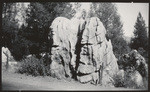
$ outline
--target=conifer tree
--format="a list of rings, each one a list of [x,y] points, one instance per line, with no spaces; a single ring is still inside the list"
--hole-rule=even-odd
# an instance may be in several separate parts
[[[148,50],[148,35],[146,25],[144,20],[140,12],[138,13],[140,14],[138,14],[136,22],[134,28],[135,28],[134,31],[134,36],[131,41],[131,48],[136,49],[138,50],[140,47],[144,49],[144,50]]]
[[[136,22],[134,28],[135,28],[134,31],[134,36],[131,40],[130,46],[132,49],[136,49],[141,55],[145,57],[147,63],[148,59],[148,49],[149,51],[148,46],[149,46],[148,43],[148,33],[146,25],[141,13],[139,11],[139,14],[138,14]]]

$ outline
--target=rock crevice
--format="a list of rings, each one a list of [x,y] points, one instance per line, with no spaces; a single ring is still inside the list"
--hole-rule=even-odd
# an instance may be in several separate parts
[[[51,53],[52,53],[51,60],[52,60],[51,67],[55,61],[55,64],[63,66],[63,69],[57,70],[53,69],[51,70],[55,70],[55,76],[58,72],[63,70],[64,73],[60,75],[66,74],[70,77],[74,76],[74,78],[75,78],[82,83],[92,82],[92,83],[96,84],[101,82],[104,85],[111,82],[110,78],[118,71],[118,67],[117,60],[113,53],[112,47],[111,40],[108,41],[106,38],[106,30],[103,25],[99,18],[95,17],[94,17],[87,19],[78,19],[74,18],[70,20],[66,18],[61,17],[57,17],[53,22],[51,26],[51,27],[53,34],[53,45]],[[64,61],[64,65],[60,62]],[[69,52],[70,53],[72,54],[70,56]]]

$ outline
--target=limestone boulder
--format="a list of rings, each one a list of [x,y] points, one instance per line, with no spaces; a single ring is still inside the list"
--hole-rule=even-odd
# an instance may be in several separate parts
[[[112,43],[111,45],[111,40],[109,40],[108,42],[107,40],[106,52],[104,57],[102,57],[108,60],[104,60],[104,70],[106,70],[109,74],[112,78],[114,74],[115,76],[116,74],[117,73],[119,69],[118,68],[117,59],[114,54],[113,52]]]
[[[101,82],[102,80],[102,85],[108,87],[106,86],[113,87],[114,87],[114,83],[113,85],[114,81],[113,77],[110,76],[109,71],[105,70],[104,70],[102,76],[102,78]]]
[[[69,44],[69,39],[68,39],[70,32],[70,25],[69,27],[70,23],[70,20],[66,18],[62,17],[58,17],[55,19],[54,20],[51,25],[50,27],[51,29],[53,42],[53,46],[55,47],[60,46],[65,47],[68,51],[70,49]]]
[[[79,65],[77,73],[88,74],[93,73],[95,70],[93,66],[91,65],[85,65],[81,64],[83,65]]]
[[[80,58],[79,63],[78,70],[82,71],[82,75],[83,73],[88,74],[84,76],[86,76],[93,74],[95,71],[98,75],[97,80],[101,81],[102,85],[109,84],[113,85],[113,81],[112,76],[117,73],[118,69],[117,59],[116,58],[113,52],[112,43],[111,45],[111,40],[107,40],[106,37],[106,30],[103,25],[99,18],[95,17],[94,17],[87,20],[86,21],[85,29],[84,30],[82,35],[81,44]],[[78,79],[82,82],[86,81],[86,78],[83,77],[84,75],[83,75],[82,78]],[[92,71],[91,68],[87,67],[89,68],[84,69],[85,66],[92,66],[94,67]],[[87,80],[91,79],[92,78],[88,77]],[[103,78],[100,78],[101,77]]]
[[[7,57],[9,61],[10,61],[14,60],[13,56],[11,54],[10,50],[6,47],[2,47],[2,53],[1,51],[2,57],[2,62],[6,62],[7,61]]]
[[[79,76],[77,76],[78,81],[82,83],[87,83],[91,81],[92,81],[92,77],[91,74],[87,74],[89,75]]]
[[[94,84],[98,83],[99,81],[99,76],[97,72],[93,72],[93,73],[85,75],[79,76],[77,76],[78,81],[82,83],[86,83],[90,82]]]
[[[51,66],[51,70],[53,70],[53,74],[62,76],[66,76],[66,75],[70,77],[72,76],[71,71],[73,70],[69,67],[73,67],[74,75],[81,83],[85,83],[90,82],[96,84],[100,83],[105,84],[104,85],[108,83],[113,85],[111,76],[112,77],[118,71],[118,67],[117,60],[113,52],[113,48],[111,42],[111,40],[107,39],[106,38],[106,30],[99,18],[95,17],[89,18],[85,20],[84,18],[73,18],[70,20],[66,18],[62,17],[58,17],[52,22],[51,29],[53,42],[51,52],[51,59],[52,61]],[[60,67],[62,67],[61,69],[59,68],[56,69],[55,64]],[[59,73],[60,71],[64,73]]]
[[[78,61],[80,50],[81,39],[83,32],[84,28],[85,30],[86,21],[81,18],[79,18],[75,17],[70,20],[71,21],[70,24],[70,32],[69,39],[71,46],[71,53],[72,57],[71,60],[71,64],[73,67],[74,69],[76,66],[76,61]]]
[[[59,79],[65,78],[65,73],[63,65],[58,63],[59,62],[52,62],[50,66],[50,70],[52,70],[50,72],[52,77],[55,77]]]
[[[10,50],[6,47],[2,47],[2,53],[1,51],[2,59],[2,70],[6,70],[11,72],[15,72],[17,68],[18,62],[14,60],[13,56],[11,54]]]
[[[71,72],[69,66],[71,58],[70,55],[70,46],[69,39],[70,25],[69,27],[70,23],[70,20],[66,18],[62,17],[57,17],[52,23],[50,27],[51,29],[52,34],[52,38],[53,42],[51,50],[51,60],[52,62],[50,66],[53,75],[57,76],[57,77],[61,78],[65,76],[66,77],[71,77]],[[56,68],[59,67],[61,68]]]

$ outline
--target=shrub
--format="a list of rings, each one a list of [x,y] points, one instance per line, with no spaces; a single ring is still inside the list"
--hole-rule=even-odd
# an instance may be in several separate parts
[[[125,82],[123,77],[119,75],[117,75],[117,74],[113,76],[114,84],[115,87],[125,87]]]
[[[140,48],[139,46],[138,51],[140,54],[141,55],[145,58],[147,64],[148,62],[148,51],[144,50],[141,46]]]
[[[43,76],[50,75],[49,68],[49,64],[46,65],[44,62],[45,59],[43,58],[39,59],[34,56],[30,56],[32,57],[29,57],[21,61],[21,63],[17,71],[19,73],[23,74],[24,73],[28,75],[39,76]]]
[[[147,82],[146,84],[147,81],[144,77],[143,79],[143,83],[142,80],[139,80],[142,78],[138,77],[138,75],[139,73],[131,71],[125,71],[124,74],[123,72],[121,76],[121,72],[119,75],[119,73],[113,76],[114,84],[115,87],[122,87],[126,88],[141,89],[146,89],[147,87]],[[125,76],[122,76],[123,75]]]

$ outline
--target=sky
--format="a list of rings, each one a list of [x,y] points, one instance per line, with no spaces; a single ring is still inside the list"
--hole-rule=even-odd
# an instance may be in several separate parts
[[[120,15],[121,20],[123,24],[124,34],[124,35],[129,37],[133,36],[134,26],[139,12],[141,12],[142,15],[144,20],[145,20],[146,25],[148,28],[149,20],[149,4],[147,3],[115,3],[117,6],[118,12]],[[81,4],[81,10],[83,9],[87,11],[87,13],[90,9],[90,6],[91,2],[84,2],[82,3]],[[30,3],[24,3],[25,7],[28,7],[26,6]]]
[[[139,12],[141,12],[142,15],[144,20],[145,20],[146,25],[148,28],[149,20],[149,4],[147,3],[116,3],[116,4],[118,8],[118,13],[119,13],[121,17],[121,21],[123,22],[123,27],[125,35],[126,36],[130,37],[133,36],[134,26]]]
[[[133,36],[134,26],[139,12],[141,12],[142,15],[144,20],[145,20],[146,25],[148,28],[149,20],[149,4],[147,3],[114,3],[117,5],[118,13],[120,14],[121,20],[123,24],[124,35],[128,37],[132,37]],[[81,10],[83,9],[87,11],[88,12],[90,8],[90,4],[92,3],[90,3],[84,2],[86,3],[81,3]]]

